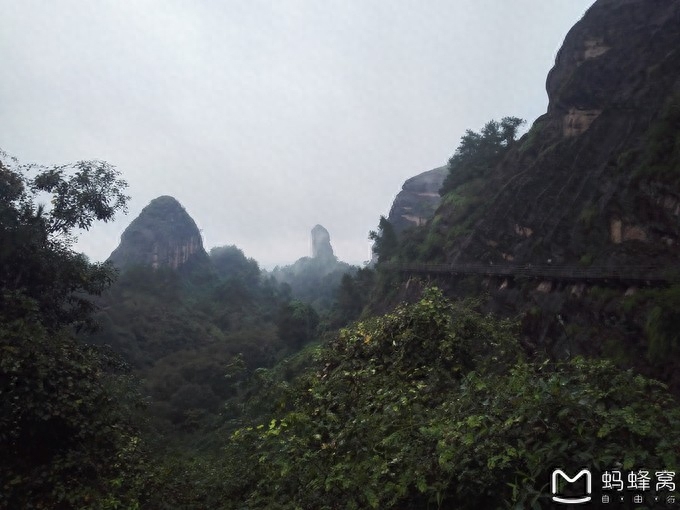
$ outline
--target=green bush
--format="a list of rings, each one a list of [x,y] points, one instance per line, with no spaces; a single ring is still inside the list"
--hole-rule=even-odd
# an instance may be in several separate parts
[[[478,314],[470,305],[449,303],[437,289],[429,289],[418,303],[397,308],[393,313],[360,322],[345,330],[321,352],[317,368],[303,376],[292,411],[234,432],[230,445],[252,445],[252,452],[244,461],[251,476],[242,493],[248,508],[398,508],[402,509],[447,508],[551,507],[546,488],[553,468],[587,465],[595,469],[613,468],[619,462],[627,469],[637,466],[675,466],[680,442],[680,412],[661,384],[615,368],[610,362],[576,359],[560,364],[527,361],[520,352],[513,323]]]

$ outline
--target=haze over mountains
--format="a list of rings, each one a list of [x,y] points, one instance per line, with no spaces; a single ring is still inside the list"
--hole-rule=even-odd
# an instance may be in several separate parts
[[[606,238],[635,239],[654,246],[669,245],[678,237],[672,225],[677,198],[657,182],[639,176],[655,164],[653,154],[642,154],[640,148],[651,135],[650,122],[661,122],[659,111],[671,100],[674,84],[672,40],[660,35],[652,41],[641,40],[649,30],[659,30],[676,22],[669,12],[643,21],[642,7],[628,9],[630,4],[604,3],[591,10],[587,22],[579,23],[570,33],[547,80],[549,103],[547,113],[535,122],[530,132],[496,171],[485,177],[485,182],[499,182],[498,186],[484,186],[482,192],[461,190],[465,202],[467,194],[485,203],[484,209],[468,204],[474,210],[462,221],[455,215],[449,219],[442,211],[436,217],[442,226],[437,235],[456,226],[465,233],[471,261],[483,255],[491,261],[507,260],[578,260],[583,257],[599,263],[613,257],[623,264],[626,256],[622,245],[615,256],[602,246],[595,250]],[[398,230],[434,216],[438,179],[420,189],[414,189],[410,199],[402,191],[393,205],[389,218]],[[629,205],[642,201],[648,202],[640,218],[632,217]],[[663,228],[650,228],[649,222],[663,214],[670,213]],[[621,10],[621,20],[605,29],[603,19],[618,15]],[[482,215],[484,219],[468,239],[473,223],[481,220]],[[623,190],[641,186],[647,191],[640,193]],[[502,232],[493,231],[500,222],[506,222]],[[638,166],[636,178],[626,169]],[[592,128],[592,137],[577,136]],[[623,41],[624,30],[631,30],[631,37]],[[414,178],[405,184],[406,188],[419,182]],[[466,255],[461,251],[457,257],[464,261]],[[623,168],[616,177],[616,164]],[[475,182],[469,182],[468,187],[476,188]],[[381,205],[375,204],[376,217]],[[427,175],[444,173],[442,169]]]
[[[547,78],[549,106],[524,135],[515,111],[468,128],[447,164],[406,180],[387,217],[376,215],[373,263],[360,268],[338,260],[333,230],[315,224],[296,262],[267,271],[232,242],[204,250],[202,232],[178,199],[165,195],[154,198],[128,226],[106,264],[93,264],[70,248],[69,235],[78,225],[109,219],[127,202],[120,174],[106,164],[82,162],[71,167],[37,168],[0,164],[0,273],[0,438],[0,508],[264,509],[552,509],[564,486],[554,486],[556,467],[570,474],[620,473],[622,481],[654,476],[647,490],[623,486],[615,495],[650,508],[671,508],[678,492],[670,486],[680,466],[680,22],[680,1],[597,0],[568,34]],[[615,493],[587,483],[595,505]],[[36,198],[50,195],[52,208],[42,208]]]
[[[129,214],[80,236],[79,248],[93,260],[104,261],[116,246],[125,227],[155,196],[170,195],[182,202],[204,233],[204,248],[234,243],[265,267],[290,263],[308,252],[308,229],[319,222],[333,234],[335,253],[355,265],[371,258],[367,232],[376,227],[376,218],[387,212],[404,179],[446,163],[465,129],[479,126],[488,119],[513,114],[532,120],[546,110],[544,78],[569,27],[583,15],[591,0],[524,0],[521,5],[491,2],[458,3],[438,0],[416,7],[409,0],[369,5],[356,0],[327,5],[286,0],[273,5],[256,2],[204,4],[174,3],[159,10],[154,2],[132,6],[116,3],[84,8],[73,0],[62,0],[41,9],[15,1],[0,21],[0,46],[14,72],[0,90],[6,106],[0,131],[3,148],[25,162],[60,163],[96,158],[116,164],[130,184]]]

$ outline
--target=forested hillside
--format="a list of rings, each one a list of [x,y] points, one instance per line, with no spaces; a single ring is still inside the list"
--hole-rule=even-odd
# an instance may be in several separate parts
[[[438,200],[418,187],[395,209],[405,221],[396,226],[383,216],[371,237],[375,261],[357,269],[337,260],[324,227],[314,227],[311,256],[268,273],[235,245],[204,249],[202,232],[178,200],[167,195],[153,199],[131,223],[107,263],[93,263],[73,249],[76,234],[125,211],[129,199],[123,175],[107,163],[93,161],[50,167],[23,165],[0,153],[0,509],[280,509],[545,509],[561,507],[554,496],[588,496],[592,507],[611,507],[604,499],[626,495],[620,508],[676,508],[675,474],[680,466],[680,378],[680,288],[672,276],[680,266],[679,187],[680,3],[598,0],[569,34],[548,78],[549,110],[520,137],[524,120],[509,116],[469,129],[452,152]],[[625,278],[566,280],[549,271],[536,280],[530,268],[649,268],[670,276],[633,285]],[[570,478],[585,468],[593,480],[584,493],[554,481],[559,468]],[[465,265],[516,269],[506,273],[453,271]],[[621,491],[605,485],[621,475]]]
[[[123,357],[144,381],[144,389],[150,398],[150,412],[162,423],[190,431],[202,423],[206,425],[223,410],[223,404],[236,393],[245,376],[260,367],[268,367],[298,345],[288,344],[285,334],[280,335],[277,325],[290,298],[273,280],[261,280],[257,263],[248,260],[237,247],[224,247],[212,249],[210,273],[201,277],[199,283],[192,282],[192,275],[169,268],[155,269],[142,266],[125,268],[115,283],[99,302],[101,308],[96,317],[100,327],[98,331],[84,338],[89,342],[109,346]],[[232,377],[226,377],[231,369]]]

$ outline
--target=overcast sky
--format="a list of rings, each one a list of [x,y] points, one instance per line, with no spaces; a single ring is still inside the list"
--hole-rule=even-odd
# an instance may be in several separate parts
[[[162,194],[177,197],[202,230],[206,248],[234,243],[267,268],[310,254],[309,231],[318,222],[328,229],[337,256],[355,264],[369,259],[368,231],[374,229],[407,178],[446,163],[466,128],[478,130],[486,121],[512,115],[532,121],[546,110],[545,79],[566,33],[594,0],[96,0],[0,0],[0,53],[5,73],[0,83],[0,147],[24,163],[65,163],[100,158],[116,166],[130,185],[130,213],[107,225],[99,224],[81,236],[77,248],[96,260],[105,260],[118,243],[123,230],[150,200]]]

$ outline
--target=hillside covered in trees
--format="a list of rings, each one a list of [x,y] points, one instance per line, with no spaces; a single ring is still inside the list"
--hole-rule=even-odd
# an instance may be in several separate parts
[[[578,495],[552,481],[558,468],[571,477],[586,467],[592,477],[592,506],[619,493],[600,484],[617,471],[630,486],[645,473],[651,481],[646,489],[626,488],[626,505],[672,509],[680,457],[680,411],[677,369],[680,353],[680,289],[673,278],[643,285],[472,274],[408,273],[410,264],[475,265],[493,267],[662,267],[671,272],[679,267],[680,136],[679,5],[675,2],[598,0],[569,34],[548,78],[549,110],[520,137],[521,119],[509,116],[466,131],[449,161],[438,201],[425,191],[426,205],[417,207],[417,190],[399,207],[416,208],[418,220],[394,225],[384,216],[373,233],[375,261],[359,269],[337,261],[326,230],[319,227],[311,256],[268,273],[233,244],[205,250],[198,226],[177,199],[164,195],[152,201],[129,225],[107,263],[93,263],[74,250],[74,236],[124,211],[129,199],[122,174],[106,163],[90,161],[55,167],[21,165],[2,153],[0,177],[0,508],[99,509],[305,509],[556,508],[555,495]]]

